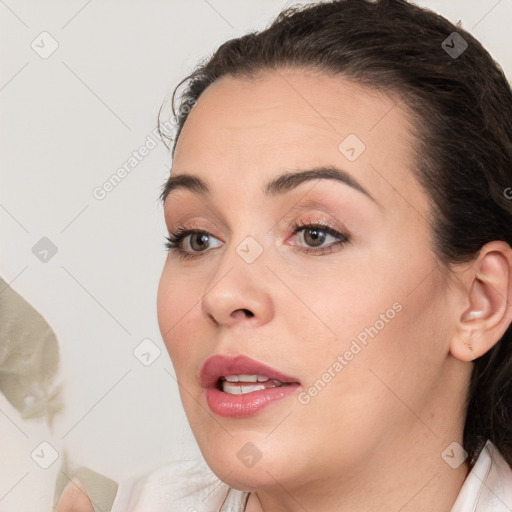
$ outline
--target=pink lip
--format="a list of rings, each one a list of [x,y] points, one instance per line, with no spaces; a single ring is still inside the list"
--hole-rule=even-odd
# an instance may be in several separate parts
[[[205,388],[207,405],[216,414],[226,417],[246,417],[251,416],[275,402],[294,394],[300,386],[299,380],[295,377],[286,375],[271,367],[242,355],[234,357],[218,354],[208,358],[204,363],[201,369],[199,378],[201,386]],[[283,382],[291,383],[290,385],[266,389],[240,395],[232,395],[224,392],[218,388],[219,378],[227,376],[240,374],[265,376]]]

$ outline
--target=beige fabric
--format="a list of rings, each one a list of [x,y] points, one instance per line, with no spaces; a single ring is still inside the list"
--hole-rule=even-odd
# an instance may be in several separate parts
[[[55,416],[62,408],[60,387],[53,383],[59,366],[59,351],[57,339],[52,329],[40,314],[0,277],[0,391],[21,414],[23,419],[45,418],[50,426]]]
[[[226,498],[219,512],[244,512],[250,493],[248,492],[237,491],[237,490],[230,488],[226,496]]]
[[[20,414],[22,420],[45,419],[50,428],[57,413],[62,411],[61,387],[55,383],[60,362],[58,341],[54,332],[42,315],[0,277],[0,391],[8,401]],[[107,512],[111,510],[118,488],[116,482],[90,469],[83,467],[74,467],[68,460],[67,453],[63,451],[61,465],[56,479],[52,510],[56,510],[57,504],[66,489],[60,512]]]
[[[117,483],[109,478],[90,469],[85,467],[80,467],[75,469],[69,464],[67,455],[65,455],[59,473],[56,484],[54,504],[53,510],[56,512],[107,512],[111,510],[117,493],[118,487]]]

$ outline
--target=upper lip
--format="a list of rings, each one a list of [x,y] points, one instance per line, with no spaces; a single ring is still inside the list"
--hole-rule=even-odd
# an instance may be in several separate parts
[[[206,359],[201,368],[199,377],[201,386],[205,388],[211,388],[215,387],[221,377],[233,375],[257,375],[264,376],[283,382],[299,383],[298,379],[292,376],[289,376],[267,365],[243,355],[231,356],[220,354],[216,354]]]

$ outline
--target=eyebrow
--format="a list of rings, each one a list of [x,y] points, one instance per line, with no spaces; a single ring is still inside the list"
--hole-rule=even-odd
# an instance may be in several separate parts
[[[316,168],[285,173],[266,184],[263,191],[266,196],[275,196],[283,194],[292,190],[301,184],[311,180],[320,179],[336,180],[345,184],[366,196],[378,205],[377,201],[372,196],[358,181],[345,171],[334,166]],[[204,196],[211,195],[211,191],[207,183],[197,176],[189,174],[183,174],[176,176],[170,176],[163,188],[160,198],[163,203],[172,191],[179,189],[184,189]]]

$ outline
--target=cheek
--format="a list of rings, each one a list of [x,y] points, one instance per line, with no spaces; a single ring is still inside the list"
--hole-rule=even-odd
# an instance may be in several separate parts
[[[349,350],[352,340],[357,338],[364,344],[376,330],[380,333],[386,330],[399,314],[398,309],[402,309],[402,298],[393,286],[392,280],[382,280],[382,272],[377,271],[373,276],[370,267],[361,272],[361,268],[352,270],[348,267],[323,279],[318,279],[304,290],[304,300],[324,323],[325,328],[310,315],[309,329],[315,327],[316,331],[322,334],[322,338],[333,341],[328,343],[337,351]]]
[[[294,419],[302,421],[323,432],[323,439],[331,439],[336,444],[338,439],[350,439],[350,447],[342,448],[350,451],[354,461],[362,453],[371,453],[380,437],[396,435],[397,429],[407,433],[418,420],[410,411],[421,410],[435,386],[441,361],[434,360],[442,354],[429,353],[430,334],[424,330],[428,319],[422,313],[422,304],[429,292],[426,286],[424,296],[395,299],[396,294],[373,294],[371,299],[355,304],[362,296],[349,300],[345,295],[340,300],[346,312],[331,317],[332,324],[339,334],[336,339],[325,337],[323,349],[305,351],[300,358],[308,361],[307,381]],[[293,436],[293,428],[288,435]],[[326,461],[330,453],[325,453]]]
[[[186,341],[185,333],[188,337],[194,328],[194,323],[190,321],[197,307],[201,307],[198,302],[199,293],[194,290],[193,279],[187,278],[185,286],[183,278],[179,279],[179,274],[167,263],[163,270],[158,287],[157,298],[157,312],[158,322],[161,334],[176,371],[180,370],[183,365],[183,358],[187,356],[187,351],[183,350],[187,343],[180,343],[180,339]]]
[[[346,404],[351,403],[354,410],[360,410],[360,405],[375,400],[376,411],[384,395],[393,398],[390,389],[402,392],[412,400],[416,400],[425,391],[417,389],[417,383],[433,384],[446,354],[446,335],[442,313],[446,306],[443,282],[437,272],[432,272],[433,262],[428,258],[418,258],[406,262],[382,258],[364,267],[364,272],[352,267],[349,259],[340,276],[326,280],[329,284],[323,284],[321,279],[315,280],[316,285],[303,288],[305,302],[309,303],[331,333],[317,320],[306,328],[307,321],[303,326],[308,339],[314,340],[314,332],[319,333],[316,340],[304,348],[301,358],[307,361],[307,385],[323,387],[322,381],[334,382],[324,385],[332,391],[322,391],[325,400],[335,400],[338,404],[341,396]]]

